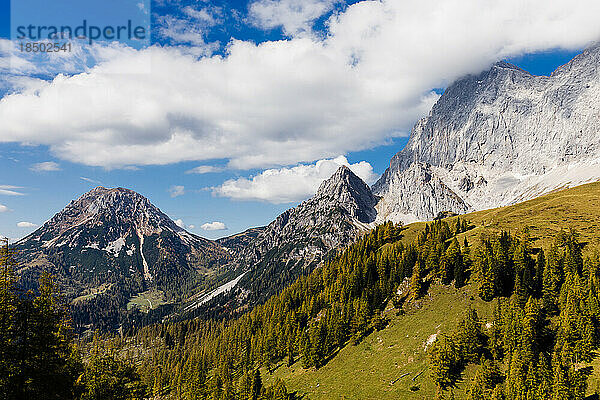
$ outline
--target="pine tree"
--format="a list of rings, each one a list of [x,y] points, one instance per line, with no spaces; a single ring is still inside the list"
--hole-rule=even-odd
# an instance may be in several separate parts
[[[19,376],[16,382],[19,382],[18,393],[27,398],[43,398],[47,396],[57,398],[70,398],[74,383],[81,370],[81,362],[72,340],[72,330],[66,316],[65,310],[59,302],[57,289],[50,275],[42,272],[39,282],[39,295],[32,300],[28,299],[21,301],[22,310],[18,313],[20,321],[17,334],[20,338],[18,353]]]
[[[430,369],[432,378],[439,390],[443,390],[453,385],[455,381],[457,371],[460,362],[457,349],[451,338],[443,335],[434,342],[429,351],[430,355]]]
[[[468,390],[468,400],[485,400],[490,398],[494,389],[503,379],[498,365],[493,361],[482,358],[480,361],[480,366],[476,373],[474,378]]]
[[[448,284],[454,279],[457,272],[460,274],[462,273],[463,263],[459,244],[455,237],[445,252],[444,265],[442,279],[442,283]],[[461,281],[464,278],[460,277]]]
[[[7,241],[5,246],[0,248],[0,356],[0,398],[4,398],[9,399],[14,395],[12,383],[14,379],[15,371],[16,346],[15,339],[15,316],[17,308],[17,298],[15,294],[15,278],[13,273],[14,261],[10,253]]]
[[[423,293],[422,271],[422,267],[420,263],[418,263],[414,266],[412,275],[410,281],[410,288],[411,294],[413,299],[418,299],[422,297]]]
[[[478,293],[480,298],[485,301],[490,301],[494,298],[496,281],[495,267],[491,249],[488,244],[484,244],[478,248],[474,255],[474,264],[475,278],[478,285]]]
[[[544,249],[541,247],[537,255],[536,261],[534,283],[534,296],[537,298],[541,297],[542,293],[543,283],[543,276],[546,262]]]
[[[482,352],[486,340],[483,334],[480,320],[475,309],[469,308],[466,312],[464,318],[458,325],[457,331],[454,335],[454,340],[457,346],[460,358],[466,362],[476,362],[479,358]]]
[[[558,310],[558,297],[562,284],[562,279],[564,258],[560,253],[557,245],[556,244],[551,247],[547,257],[543,274],[543,285],[542,292],[544,303],[544,308],[549,311],[554,312]]]
[[[251,395],[251,400],[259,400],[262,394],[263,390],[262,380],[259,369],[256,369],[253,374],[252,384]]]

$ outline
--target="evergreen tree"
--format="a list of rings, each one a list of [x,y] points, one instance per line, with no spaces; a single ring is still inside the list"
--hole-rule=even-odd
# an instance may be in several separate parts
[[[430,369],[432,378],[439,390],[442,390],[446,389],[454,384],[456,377],[457,371],[460,367],[460,363],[459,354],[456,346],[450,337],[449,337],[443,335],[434,342],[429,351],[430,357]]]
[[[478,361],[479,359],[486,341],[485,335],[483,334],[480,320],[476,311],[474,308],[469,308],[466,312],[464,318],[459,324],[456,332],[454,338],[460,358],[466,363]]]
[[[462,274],[463,263],[459,242],[454,238],[445,253],[442,279],[442,283],[449,284],[454,279],[456,273]],[[461,275],[461,281],[463,278]]]
[[[136,371],[134,366],[118,360],[113,356],[100,354],[96,352],[92,356],[85,368],[84,374],[80,378],[79,383],[81,394],[81,400],[102,400],[106,399],[123,400],[128,400],[141,399],[145,398],[145,390]]]

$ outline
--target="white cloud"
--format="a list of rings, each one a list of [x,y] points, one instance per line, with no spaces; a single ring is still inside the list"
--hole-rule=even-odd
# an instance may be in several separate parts
[[[331,18],[325,36],[303,35],[290,39],[257,44],[234,40],[227,47],[226,54],[200,58],[180,48],[154,46],[140,51],[120,48],[99,49],[100,64],[83,73],[68,77],[60,74],[51,82],[0,99],[0,142],[16,142],[49,146],[53,155],[62,159],[87,165],[114,168],[128,166],[225,159],[233,169],[266,168],[307,163],[373,147],[394,137],[407,134],[416,119],[426,114],[437,97],[429,89],[442,86],[465,74],[478,72],[500,59],[524,53],[558,48],[577,49],[600,37],[600,2],[593,0],[570,1],[510,0],[495,2],[488,0],[384,0],[357,2]],[[148,73],[137,73],[140,65],[152,66]]]
[[[48,162],[44,162],[33,164],[29,169],[35,172],[45,172],[60,171],[61,169],[58,163],[50,161]]]
[[[177,226],[183,229],[195,229],[195,225],[191,224],[192,225],[186,225],[184,221],[182,219],[178,219],[173,222],[177,225]]]
[[[215,221],[215,222],[206,223],[200,226],[202,227],[200,228],[206,231],[213,231],[226,230],[228,229],[224,223],[222,222]]]
[[[312,30],[312,23],[326,13],[332,10],[337,0],[258,0],[250,4],[249,9],[249,18],[253,25],[265,29],[271,29],[281,27],[287,36],[293,36],[303,33],[310,33]]]
[[[214,13],[220,10],[216,7],[210,9],[208,8],[197,9],[190,6],[183,7],[183,12],[188,16],[192,18],[198,22],[207,26],[212,26],[218,23],[218,19],[215,17]]]
[[[86,182],[92,183],[95,184],[101,184],[101,182],[90,178],[81,176],[80,179]]]
[[[24,221],[17,223],[17,227],[22,228],[33,228],[37,226],[38,225],[30,222]]]
[[[359,177],[369,184],[373,184],[379,175],[373,173],[372,165],[364,161],[351,165],[345,157],[341,156],[334,159],[321,160],[311,165],[299,165],[291,168],[269,169],[249,179],[245,178],[232,179],[225,182],[220,186],[213,188],[213,193],[219,196],[231,198],[237,200],[255,200],[276,203],[298,202],[314,195],[322,182],[330,177],[342,165],[346,165]]]
[[[0,39],[0,82],[7,81],[16,89],[29,89],[45,85],[43,80],[31,76],[53,76],[57,74],[72,74],[87,71],[89,66],[96,57],[99,50],[106,46],[121,46],[117,43],[88,45],[82,41],[71,41],[71,52],[24,52],[20,50],[18,41],[13,41],[6,39]]]
[[[0,204],[0,213],[7,212],[9,211],[8,207],[4,205]]]
[[[13,190],[16,189],[22,189],[22,187],[9,185],[0,185],[0,195],[16,196],[20,196],[24,195],[24,193]]]
[[[221,22],[218,16],[221,12],[220,7],[209,6],[199,9],[189,6],[182,8],[183,17],[176,17],[172,15],[157,16],[158,27],[157,28],[158,34],[164,38],[169,39],[176,45],[190,45],[194,48],[189,50],[194,54],[204,56],[212,54],[219,46],[218,42],[210,43],[206,42],[206,36],[210,28]]]
[[[185,193],[185,188],[184,186],[176,185],[169,188],[169,190],[170,196],[173,198],[184,195]]]
[[[196,167],[187,171],[186,170],[186,174],[200,174],[215,173],[223,171],[223,169],[218,167],[207,165],[202,165],[197,167]]]
[[[206,31],[201,26],[191,24],[186,20],[167,15],[159,18],[158,20],[160,24],[158,29],[159,33],[162,37],[170,39],[177,44],[185,44],[194,46],[197,48],[201,49],[200,55],[210,55],[217,47],[219,43],[208,43],[205,41]]]

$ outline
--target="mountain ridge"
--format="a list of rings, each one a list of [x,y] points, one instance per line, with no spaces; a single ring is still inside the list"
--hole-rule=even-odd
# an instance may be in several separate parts
[[[309,272],[332,252],[349,244],[362,232],[374,227],[377,199],[372,193],[368,185],[346,166],[341,166],[333,175],[322,183],[314,196],[293,208],[286,210],[267,226],[260,228],[255,228],[240,234],[217,240],[221,245],[228,243],[238,253],[233,262],[234,269],[249,271],[238,284],[241,293],[253,301],[261,301],[293,281],[299,275]],[[246,246],[236,247],[232,238],[246,242]],[[251,240],[247,239],[246,232],[254,236]]]
[[[406,222],[431,219],[442,210],[461,213],[511,204],[538,196],[561,187],[569,187],[600,179],[600,142],[597,134],[600,130],[600,69],[600,46],[594,45],[548,76],[536,76],[506,63],[498,63],[480,74],[467,76],[450,85],[433,107],[429,115],[416,123],[406,146],[391,159],[389,167],[373,186],[373,192],[385,200],[378,208],[380,221],[387,219]],[[433,181],[439,181],[441,189],[432,190],[413,176],[414,169],[427,169]],[[423,204],[416,201],[424,193],[429,193],[431,199]],[[447,201],[454,193],[460,201]]]

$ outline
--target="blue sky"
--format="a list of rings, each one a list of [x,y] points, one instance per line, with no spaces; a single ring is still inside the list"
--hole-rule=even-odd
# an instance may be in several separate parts
[[[534,74],[549,74],[599,37],[599,30],[590,18],[589,29],[569,29],[575,22],[585,27],[590,13],[573,6],[556,15],[557,9],[518,16],[499,5],[489,21],[475,22],[467,33],[459,19],[481,14],[479,2],[448,0],[448,16],[441,19],[437,7],[420,4],[407,11],[399,0],[348,2],[332,0],[171,1],[163,0],[148,3],[118,0],[112,7],[98,8],[99,1],[79,2],[80,6],[40,15],[49,4],[26,0],[14,11],[12,27],[8,0],[0,0],[0,28],[5,62],[0,69],[0,169],[0,234],[15,239],[30,233],[69,202],[97,185],[127,187],[139,192],[192,232],[212,239],[269,223],[275,216],[313,194],[318,184],[342,164],[348,164],[370,184],[385,170],[391,157],[405,146],[410,127],[427,112],[445,86],[466,73],[477,73],[503,58]],[[152,43],[99,41],[63,58],[29,57],[8,46],[16,22],[78,24],[82,17],[100,24],[117,24],[130,18],[143,24],[145,15],[151,15]],[[202,224],[222,221],[227,230],[204,230]],[[521,16],[531,27],[515,22]]]

